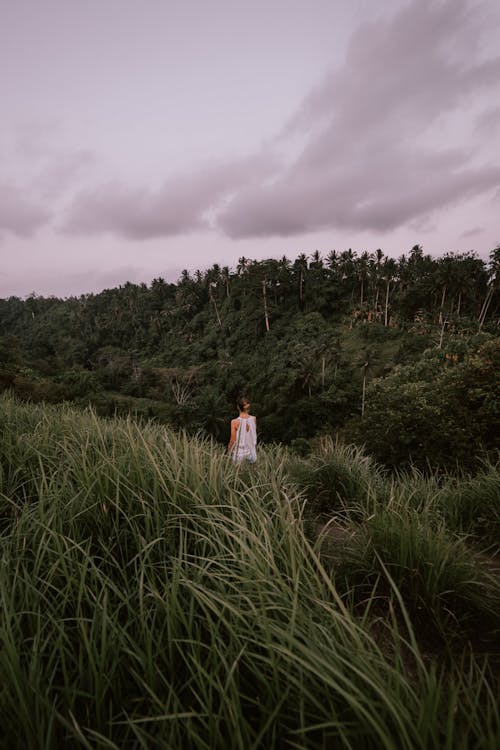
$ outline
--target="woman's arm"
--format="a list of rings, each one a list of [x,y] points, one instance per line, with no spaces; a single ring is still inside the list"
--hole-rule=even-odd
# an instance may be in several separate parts
[[[238,426],[238,419],[233,419],[231,422],[231,431],[230,438],[228,446],[228,453],[231,454],[234,445],[236,441],[237,432]]]

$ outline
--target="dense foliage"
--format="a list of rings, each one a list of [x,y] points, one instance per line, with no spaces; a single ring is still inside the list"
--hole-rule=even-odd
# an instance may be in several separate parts
[[[176,284],[155,278],[150,285],[129,283],[115,289],[63,300],[35,296],[0,300],[0,388],[10,388],[23,400],[55,402],[69,399],[79,405],[92,404],[100,415],[131,413],[194,431],[201,430],[225,442],[236,395],[243,390],[250,394],[262,441],[291,443],[304,452],[313,437],[341,432],[346,439],[359,441],[381,461],[391,466],[414,462],[421,466],[475,468],[479,456],[498,450],[500,409],[498,369],[500,302],[500,246],[493,250],[487,264],[473,253],[449,254],[434,260],[417,246],[396,261],[381,253],[332,252],[324,259],[316,252],[309,258],[252,261],[241,257],[236,270],[215,265],[203,272],[183,273]]]
[[[162,747],[211,749],[338,748],[342,750],[497,750],[500,742],[498,635],[500,612],[498,557],[500,533],[500,477],[497,465],[487,465],[471,479],[410,475],[390,476],[360,451],[324,440],[311,457],[298,459],[282,448],[260,448],[256,467],[236,469],[216,442],[176,432],[156,424],[113,418],[105,420],[66,406],[21,404],[8,397],[0,397],[0,746],[7,748],[96,748],[122,750]]]

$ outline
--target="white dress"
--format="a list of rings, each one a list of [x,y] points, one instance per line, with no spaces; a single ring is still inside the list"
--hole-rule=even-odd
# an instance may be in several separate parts
[[[238,418],[237,434],[235,443],[232,450],[232,459],[234,463],[240,464],[243,460],[247,460],[251,463],[256,462],[256,446],[257,438],[255,417],[250,416],[246,418]]]

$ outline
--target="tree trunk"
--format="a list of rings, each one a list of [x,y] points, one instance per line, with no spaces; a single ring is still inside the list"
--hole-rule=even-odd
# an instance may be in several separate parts
[[[361,414],[362,418],[364,416],[365,408],[365,403],[366,385],[366,381],[368,362],[364,364],[363,369],[363,376],[362,395]]]
[[[439,324],[443,324],[443,311],[446,295],[446,283],[443,288],[439,316]]]
[[[438,347],[440,350],[442,347],[443,339],[444,337],[445,327],[447,323],[447,321],[445,318],[442,322],[440,336]]]
[[[211,287],[210,288],[210,298],[214,306],[215,311],[219,327],[223,328],[222,327],[221,319],[219,313],[215,298],[214,297]]]
[[[266,287],[266,280],[265,278],[262,282],[263,298],[263,304],[265,321],[266,331],[269,332],[270,328],[268,312],[267,304]]]
[[[389,300],[390,282],[391,281],[387,280],[386,291],[385,305],[384,324],[386,328],[388,325],[388,304]]]
[[[485,299],[483,303],[479,317],[479,330],[481,330],[483,325],[485,321],[486,315],[493,296],[493,286],[490,286],[486,295]]]

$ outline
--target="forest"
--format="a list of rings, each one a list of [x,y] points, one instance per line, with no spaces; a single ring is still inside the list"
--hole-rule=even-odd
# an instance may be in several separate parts
[[[235,270],[215,264],[203,271],[183,272],[175,284],[156,277],[149,285],[128,283],[99,293],[61,299],[32,294],[26,298],[0,299],[0,388],[27,402],[70,402],[79,407],[91,405],[100,416],[132,415],[227,442],[229,421],[234,415],[237,394],[247,393],[258,420],[260,445],[287,444],[299,455],[307,455],[318,441],[328,435],[361,446],[381,464],[393,468],[412,465],[422,469],[475,470],[484,458],[495,456],[500,446],[500,289],[500,246],[494,248],[486,262],[473,252],[449,253],[434,259],[418,245],[397,259],[375,252],[336,251],[257,261],[241,257]]]

